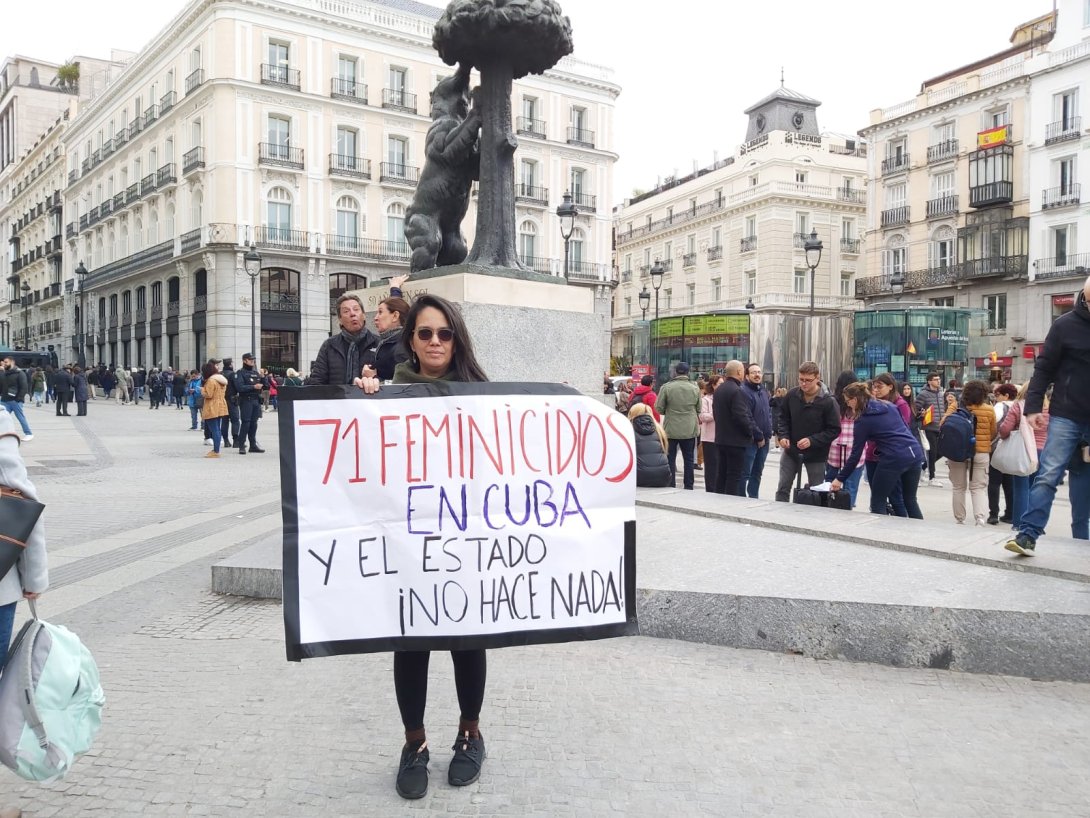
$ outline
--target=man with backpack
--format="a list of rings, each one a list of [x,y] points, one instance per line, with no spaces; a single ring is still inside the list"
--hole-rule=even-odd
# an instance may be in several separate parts
[[[1090,277],[1077,297],[1074,309],[1054,321],[1046,337],[1043,350],[1036,360],[1034,372],[1025,398],[1024,419],[1034,428],[1042,428],[1045,421],[1041,414],[1047,389],[1051,384],[1053,391],[1049,409],[1047,440],[1041,453],[1039,470],[1030,490],[1027,509],[1022,516],[1016,536],[1005,544],[1005,548],[1020,555],[1033,556],[1036,542],[1045,532],[1056,490],[1074,454],[1085,447],[1090,438],[1090,310]]]
[[[962,392],[963,408],[951,401],[941,422],[939,441],[940,455],[947,458],[949,471],[953,487],[952,498],[953,514],[958,524],[964,524],[966,517],[965,492],[969,490],[976,526],[984,526],[988,513],[987,490],[991,443],[997,436],[997,426],[994,411],[987,402],[988,386],[981,381],[974,380],[965,384]]]
[[[629,408],[640,403],[645,403],[651,411],[656,421],[661,421],[661,417],[656,407],[657,394],[653,390],[654,379],[652,375],[644,375],[641,380],[640,385],[635,388],[629,401]]]

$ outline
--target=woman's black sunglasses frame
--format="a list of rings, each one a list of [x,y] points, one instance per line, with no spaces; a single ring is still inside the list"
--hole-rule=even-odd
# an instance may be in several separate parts
[[[429,327],[424,327],[413,330],[418,339],[424,342],[430,342],[434,334],[438,335],[439,341],[443,343],[450,343],[454,338],[454,332],[451,328],[445,327],[434,330]]]

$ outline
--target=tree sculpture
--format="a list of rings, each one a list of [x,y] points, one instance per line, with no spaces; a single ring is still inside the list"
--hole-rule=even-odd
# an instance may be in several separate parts
[[[542,74],[573,50],[571,25],[555,0],[453,0],[436,25],[432,43],[447,65],[463,64],[480,70],[481,85],[473,106],[481,108],[480,161],[480,186],[475,239],[467,263],[527,270],[519,261],[516,252],[514,169],[513,156],[518,143],[512,128],[511,92],[513,80],[531,73]]]

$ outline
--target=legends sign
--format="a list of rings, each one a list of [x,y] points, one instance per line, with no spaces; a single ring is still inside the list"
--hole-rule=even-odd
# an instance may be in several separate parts
[[[386,386],[370,397],[354,387],[311,387],[282,390],[279,411],[284,530],[284,613],[289,661],[325,655],[407,649],[468,649],[601,638],[635,633],[635,455],[631,427],[623,415],[566,387],[546,384],[446,384]]]

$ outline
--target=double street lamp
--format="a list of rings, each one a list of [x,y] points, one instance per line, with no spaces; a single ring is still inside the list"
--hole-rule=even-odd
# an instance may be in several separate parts
[[[24,322],[23,345],[23,349],[29,349],[29,340],[28,323],[30,300],[29,294],[31,290],[30,286],[27,281],[22,281],[21,290],[23,294],[24,310]]]
[[[262,258],[252,242],[243,258],[245,271],[251,280],[251,353],[257,356],[256,360],[260,364],[261,357],[256,341],[256,281],[260,274]]]
[[[88,271],[81,259],[75,271],[74,271],[79,281],[79,326],[77,358],[81,371],[86,369],[85,343],[85,297],[84,282]]]
[[[570,191],[565,191],[562,202],[558,207],[556,213],[560,223],[561,234],[564,241],[564,276],[568,279],[569,271],[569,253],[570,239],[574,231],[575,218],[578,214],[578,209],[574,203]]]
[[[815,312],[815,282],[816,270],[822,255],[823,245],[814,228],[804,244],[806,263],[810,270],[810,299],[808,333],[808,359],[813,361],[813,344],[812,337]]]

